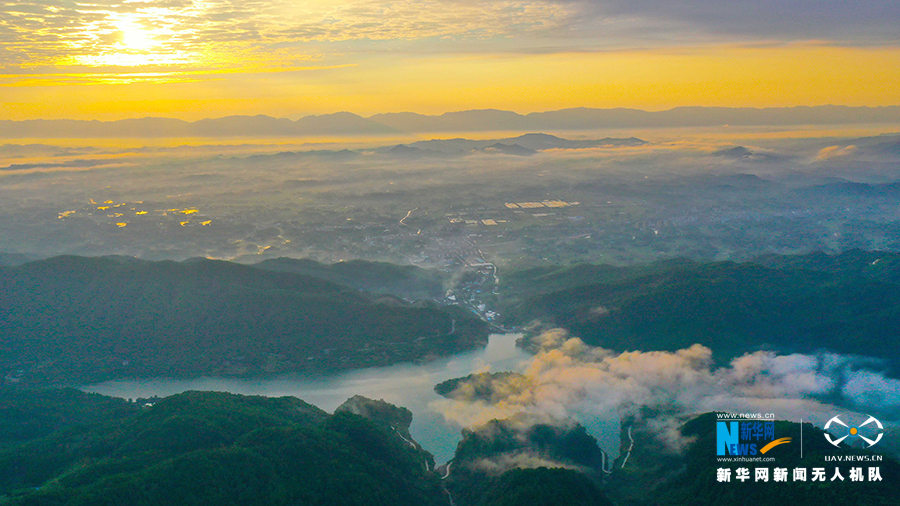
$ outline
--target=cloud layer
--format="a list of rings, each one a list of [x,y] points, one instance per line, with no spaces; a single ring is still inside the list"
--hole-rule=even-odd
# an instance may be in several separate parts
[[[600,0],[537,0],[485,2],[462,0],[403,0],[395,2],[368,0],[298,2],[294,0],[256,0],[245,2],[230,0],[101,1],[86,3],[63,0],[34,0],[5,4],[0,11],[0,68],[78,65],[191,64],[195,66],[232,67],[249,57],[271,64],[287,65],[316,58],[315,52],[303,44],[363,40],[368,51],[379,51],[376,41],[434,39],[459,39],[494,40],[486,44],[486,50],[506,51],[512,48],[565,52],[627,47],[668,46],[679,43],[761,41],[766,43],[816,40],[844,44],[897,45],[900,9],[895,2],[873,1],[863,5],[832,0],[814,2],[805,0],[748,2],[695,0],[687,2]],[[145,57],[129,60],[125,55]],[[503,40],[516,40],[512,46]]]
[[[700,345],[673,352],[615,352],[589,346],[558,328],[540,336],[541,348],[520,376],[497,377],[492,380],[494,394],[490,402],[465,396],[465,391],[476,391],[464,385],[454,395],[455,400],[445,399],[434,405],[451,421],[463,427],[481,425],[492,419],[526,416],[534,420],[575,419],[584,423],[598,417],[638,415],[647,408],[661,414],[653,421],[662,434],[673,433],[684,416],[711,411],[774,413],[780,419],[826,420],[838,412],[835,404],[886,418],[900,406],[900,381],[886,377],[878,371],[878,363],[871,359],[833,354],[809,355],[782,355],[761,351],[739,357],[725,367],[713,367],[710,349]],[[669,441],[676,447],[679,439],[673,436]]]
[[[665,27],[668,33],[684,39],[692,34],[725,37],[729,39],[784,41],[808,40],[835,41],[845,43],[888,44],[895,45],[898,41],[897,25],[900,20],[900,4],[887,0],[878,0],[862,2],[849,2],[838,0],[765,0],[750,2],[731,0],[695,0],[674,2],[662,0],[576,0],[582,11],[602,20],[616,19],[621,20],[638,19],[658,27]]]
[[[470,2],[448,2],[437,0],[385,2],[362,0],[340,2],[279,0],[239,2],[232,0],[133,2],[101,1],[89,4],[58,0],[5,4],[0,14],[0,67],[92,64],[127,65],[131,63],[123,55],[157,55],[157,59],[141,60],[137,63],[177,64],[186,62],[215,67],[235,67],[238,59],[246,60],[248,56],[265,63],[285,64],[287,60],[310,60],[306,51],[290,49],[291,44],[317,42],[404,40],[461,36],[480,38],[514,35],[555,26],[568,16],[565,6],[538,1]]]

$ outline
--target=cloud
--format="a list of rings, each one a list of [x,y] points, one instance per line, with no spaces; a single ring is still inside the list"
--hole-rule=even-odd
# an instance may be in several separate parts
[[[109,1],[79,3],[68,0],[34,0],[6,5],[0,13],[0,68],[113,64],[118,61],[124,66],[160,66],[190,63],[190,67],[233,68],[254,60],[261,65],[288,66],[321,58],[319,43],[358,41],[362,51],[379,51],[378,41],[428,41],[428,47],[453,47],[450,41],[489,41],[478,50],[554,52],[594,51],[605,48],[663,47],[687,43],[826,41],[830,43],[897,45],[900,10],[896,2],[874,1],[862,5],[832,0],[814,2],[810,0],[748,2],[700,0],[673,2],[658,0],[511,0],[482,3],[465,0],[351,0],[342,2],[282,0],[223,0]],[[473,51],[471,44],[462,43],[457,49]]]
[[[815,159],[817,161],[821,161],[836,158],[849,156],[853,154],[857,151],[857,147],[853,144],[848,146],[831,146],[821,149],[818,153]]]
[[[534,469],[542,467],[555,468],[562,468],[580,470],[578,467],[555,460],[550,459],[530,452],[523,452],[511,454],[505,453],[492,458],[485,458],[476,460],[467,466],[471,469],[493,475],[499,475],[511,469]]]
[[[810,418],[815,413],[833,413],[838,409],[832,403],[889,417],[900,405],[900,381],[888,378],[878,371],[879,363],[872,359],[836,354],[804,355],[800,354],[782,355],[761,351],[737,357],[728,366],[714,367],[711,349],[697,344],[674,352],[659,351],[618,353],[588,345],[563,330],[556,329],[539,336],[540,349],[524,369],[523,376],[509,376],[514,384],[499,386],[489,402],[484,401],[484,396],[465,398],[466,387],[455,392],[454,399],[444,399],[433,404],[447,419],[463,427],[480,426],[492,419],[522,417],[549,420],[554,418],[584,421],[613,414],[620,416],[642,416],[655,412],[649,421],[664,442],[676,449],[680,443],[677,428],[686,416],[709,411],[770,412],[782,419]],[[502,381],[503,377],[495,377],[494,382]]]
[[[663,0],[564,0],[565,4],[578,5],[583,14],[579,19],[583,26],[588,27],[600,24],[623,23],[652,27],[666,35],[684,40],[703,34],[731,40],[757,40],[780,41],[814,40],[847,43],[896,45],[900,40],[896,27],[900,22],[900,4],[889,0],[878,0],[863,2],[848,2],[840,0],[764,0],[753,2],[730,0],[694,0],[674,2]]]
[[[469,37],[482,38],[511,35],[559,25],[569,12],[565,6],[541,1],[469,2],[449,2],[437,0],[384,2],[365,0],[346,1],[337,3],[324,1],[300,2],[293,0],[252,1],[223,0],[146,2],[119,2],[103,1],[84,4],[59,0],[6,5],[0,15],[0,68],[21,66],[91,64],[99,58],[134,65],[124,55],[156,56],[146,62],[165,65],[189,60],[195,64],[218,67],[234,65],[250,56],[259,61],[273,60],[279,66],[292,59],[308,60],[306,51],[286,50],[286,45],[314,42],[400,40],[449,37]]]
[[[854,399],[859,407],[864,408],[870,406],[882,406],[895,408],[900,405],[900,380],[888,378],[878,373],[864,370],[850,372],[846,377],[842,388],[842,392],[844,396]]]

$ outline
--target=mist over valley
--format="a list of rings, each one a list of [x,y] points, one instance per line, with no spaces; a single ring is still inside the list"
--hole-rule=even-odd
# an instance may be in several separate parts
[[[887,435],[878,448],[884,481],[870,488],[873,505],[894,496],[900,399],[896,329],[900,305],[899,135],[879,127],[748,127],[483,132],[437,136],[391,132],[331,139],[249,137],[171,141],[133,139],[111,144],[95,139],[49,139],[0,146],[0,369],[7,435],[0,443],[1,504],[93,504],[157,482],[160,490],[177,489],[181,465],[230,475],[250,486],[229,493],[243,503],[286,504],[302,496],[326,505],[345,483],[373,480],[373,495],[357,498],[359,504],[517,504],[565,484],[573,504],[682,504],[688,495],[712,505],[714,413],[775,413],[779,434],[806,431],[809,456],[790,465],[832,465],[822,429],[838,412],[850,420],[876,416]],[[282,488],[288,457],[335,454],[325,487]],[[158,492],[133,492],[135,504],[166,503]],[[873,456],[865,447],[841,445],[840,455]],[[802,484],[791,483],[789,495],[808,497]],[[219,493],[198,493],[200,504]],[[250,479],[243,468],[264,469]]]

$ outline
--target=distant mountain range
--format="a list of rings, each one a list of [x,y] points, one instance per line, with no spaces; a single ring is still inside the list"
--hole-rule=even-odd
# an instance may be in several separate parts
[[[115,121],[50,120],[0,121],[0,138],[185,137],[253,137],[331,135],[377,135],[407,133],[486,131],[586,130],[608,128],[688,127],[717,126],[890,123],[900,122],[900,106],[872,107],[829,106],[769,108],[679,107],[670,110],[653,112],[634,109],[618,108],[613,109],[577,108],[526,114],[491,109],[454,112],[437,115],[425,115],[407,112],[374,115],[367,118],[347,112],[308,116],[295,120],[265,116],[232,116],[191,122],[169,118],[140,118]]]
[[[512,146],[518,146],[532,152],[549,149],[579,149],[610,146],[633,146],[646,144],[646,141],[632,137],[628,138],[607,138],[595,140],[570,140],[547,134],[539,133],[530,133],[521,136],[509,138],[485,140],[473,140],[461,138],[449,139],[437,139],[416,142],[409,145],[410,148],[421,149],[447,153],[453,153],[463,151],[498,149],[500,147],[508,148]]]

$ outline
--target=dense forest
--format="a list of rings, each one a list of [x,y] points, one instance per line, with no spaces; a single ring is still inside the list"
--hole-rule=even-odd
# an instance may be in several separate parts
[[[561,505],[594,506],[823,504],[891,505],[900,497],[900,465],[889,455],[828,444],[820,430],[809,424],[776,421],[775,433],[805,443],[802,460],[794,445],[776,449],[777,467],[839,470],[843,481],[717,482],[717,469],[744,466],[716,461],[716,414],[621,412],[622,438],[617,458],[611,458],[577,420],[524,414],[463,429],[453,460],[442,465],[412,438],[412,411],[355,395],[331,414],[293,397],[271,398],[191,391],[162,399],[128,401],[64,388],[45,388],[47,384],[69,384],[123,377],[220,375],[261,376],[293,371],[320,372],[431,358],[473,348],[485,343],[489,326],[463,306],[435,303],[449,281],[446,273],[386,264],[349,262],[330,266],[305,261],[277,260],[251,266],[201,259],[179,262],[149,262],[120,257],[59,257],[0,268],[0,369],[0,505],[439,505],[466,506]],[[748,351],[808,352],[822,349],[879,358],[887,369],[898,370],[895,323],[900,317],[900,254],[852,251],[840,255],[766,256],[744,263],[671,260],[636,266],[580,265],[505,270],[492,300],[508,326],[527,329],[525,343],[541,329],[559,325],[593,345],[614,349],[673,350],[701,342],[722,362]],[[487,371],[445,381],[434,387],[444,397],[484,403],[502,402],[495,386],[528,381],[517,372]],[[882,481],[850,482],[850,465],[826,458],[874,455]],[[893,443],[881,443],[878,450],[890,453]]]
[[[330,265],[282,258],[251,266],[201,259],[178,262],[150,262],[122,257],[59,257],[0,268],[0,370],[6,381],[27,384],[73,384],[125,377],[218,375],[247,377],[298,371],[329,371],[428,359],[473,348],[486,342],[489,326],[462,305],[435,303],[451,280],[447,272],[373,262],[347,262]],[[505,270],[495,293],[484,296],[509,329],[563,327],[592,345],[618,350],[677,350],[699,342],[713,350],[714,358],[725,361],[748,351],[811,352],[822,350],[879,358],[895,375],[900,369],[895,321],[900,320],[900,254],[852,251],[838,255],[766,256],[745,263],[672,260],[627,267],[588,264]]]
[[[249,397],[220,393],[190,392],[166,398],[151,406],[71,390],[30,392],[3,390],[0,420],[3,427],[22,424],[28,429],[4,438],[0,451],[0,504],[23,505],[78,505],[124,504],[137,505],[278,505],[282,504],[413,505],[445,504],[436,474],[428,471],[431,456],[420,449],[410,447],[386,425],[340,409],[332,416],[296,398]]]
[[[31,384],[90,382],[119,377],[226,375],[248,376],[297,371],[326,371],[387,364],[455,353],[487,342],[488,325],[456,306],[443,306],[427,301],[410,303],[396,297],[385,298],[309,275],[274,271],[227,262],[199,259],[182,262],[150,262],[121,257],[92,258],[60,257],[0,269],[0,369],[9,381]]]
[[[2,389],[0,396],[0,504],[7,506],[56,505],[324,505],[593,506],[822,504],[893,505],[900,494],[900,464],[888,456],[874,462],[836,463],[825,457],[871,456],[879,453],[828,444],[819,429],[804,423],[804,451],[802,460],[796,444],[800,439],[800,423],[776,421],[776,435],[793,438],[794,444],[780,446],[773,467],[827,468],[827,480],[839,468],[843,481],[717,482],[716,468],[755,467],[759,464],[721,463],[716,460],[716,414],[710,413],[685,419],[678,430],[686,445],[677,451],[661,443],[659,431],[650,423],[652,412],[625,418],[620,457],[610,462],[584,428],[569,420],[498,419],[463,432],[454,458],[445,466],[436,466],[432,456],[409,437],[410,411],[384,402],[355,396],[330,414],[293,397],[271,398],[211,392],[188,392],[150,402],[116,399],[69,389]],[[851,466],[878,467],[882,481],[850,481]]]
[[[400,265],[384,262],[353,260],[331,264],[325,264],[307,259],[278,258],[255,263],[255,267],[267,270],[305,275],[352,287],[374,294],[393,295],[412,300],[439,299],[444,296],[447,275],[439,271],[408,265]]]
[[[538,320],[546,326],[563,327],[592,345],[618,350],[677,350],[699,343],[712,349],[715,358],[725,361],[744,353],[765,349],[782,352],[813,352],[821,350],[874,357],[888,361],[894,373],[900,371],[896,322],[900,320],[900,254],[852,251],[839,255],[769,256],[743,263],[672,260],[631,267],[580,264],[575,266],[535,268],[506,273],[501,310],[506,322],[521,325]]]

